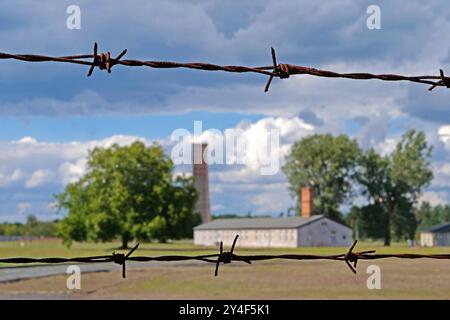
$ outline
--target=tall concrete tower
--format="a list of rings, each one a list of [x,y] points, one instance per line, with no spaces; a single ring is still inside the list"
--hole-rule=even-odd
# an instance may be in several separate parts
[[[209,184],[208,165],[205,160],[206,155],[207,143],[194,143],[192,146],[193,170],[194,182],[195,187],[198,193],[198,199],[195,208],[195,212],[199,212],[203,223],[211,221],[210,203],[209,192]]]

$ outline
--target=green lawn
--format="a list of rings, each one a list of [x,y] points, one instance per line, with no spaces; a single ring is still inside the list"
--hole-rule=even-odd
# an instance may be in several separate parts
[[[82,290],[68,292],[65,286],[67,275],[62,275],[0,284],[0,297],[16,298],[27,297],[44,299],[52,297],[94,299],[102,298],[109,299],[123,298],[128,299],[331,299],[450,299],[450,261],[423,259],[418,260],[400,259],[385,259],[376,261],[360,261],[358,265],[358,274],[354,275],[342,261],[285,261],[279,260],[255,262],[251,265],[239,262],[221,266],[219,276],[214,278],[214,265],[198,263],[181,264],[175,263],[157,263],[129,268],[126,279],[121,278],[120,269],[109,272],[84,274],[82,278]],[[64,247],[59,241],[36,241],[23,246],[15,242],[0,242],[0,257],[26,256],[33,257],[62,256],[66,257],[111,254],[120,243],[86,244],[75,243],[71,248]],[[194,255],[216,253],[217,247],[203,247],[195,246],[188,241],[167,244],[147,243],[142,245],[135,255],[148,255],[152,256],[170,254]],[[348,248],[333,248],[327,247],[284,249],[248,249],[237,247],[236,254],[277,254],[286,253],[325,254],[344,253]],[[379,243],[361,243],[356,247],[356,251],[375,249],[380,253],[450,253],[450,248],[410,248],[403,244],[395,244],[390,247],[384,247]],[[366,286],[367,277],[366,268],[372,264],[379,265],[382,271],[382,290],[368,290]]]

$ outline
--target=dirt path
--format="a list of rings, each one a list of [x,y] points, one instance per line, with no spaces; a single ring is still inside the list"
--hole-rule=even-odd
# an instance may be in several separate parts
[[[0,268],[0,283],[4,282],[8,282],[22,280],[32,279],[51,276],[63,274],[66,274],[66,270],[69,265],[43,265],[39,266],[13,267],[4,267]],[[98,263],[100,264],[79,265],[82,273],[97,272],[104,272],[113,270],[120,267],[110,263]]]

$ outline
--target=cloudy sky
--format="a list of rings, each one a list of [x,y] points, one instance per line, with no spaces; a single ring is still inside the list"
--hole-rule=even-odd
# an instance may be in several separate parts
[[[87,150],[116,143],[128,144],[137,139],[150,143],[158,140],[170,154],[174,142],[169,139],[175,129],[194,130],[194,121],[202,121],[203,130],[214,128],[224,133],[238,130],[246,142],[246,164],[238,166],[213,165],[210,178],[213,213],[217,214],[231,212],[275,215],[293,205],[282,172],[272,175],[261,175],[261,163],[253,155],[266,131],[278,129],[280,134],[280,162],[293,142],[312,133],[345,133],[356,138],[364,148],[372,146],[383,152],[389,152],[404,131],[410,128],[423,130],[434,147],[433,164],[435,179],[422,197],[436,205],[450,200],[450,91],[439,87],[430,93],[426,86],[404,82],[358,81],[295,76],[287,80],[275,79],[268,94],[262,91],[267,78],[254,74],[232,74],[181,69],[164,70],[115,66],[111,75],[95,69],[93,77],[86,78],[87,67],[54,63],[29,63],[0,59],[0,221],[23,221],[31,212],[44,220],[57,217],[51,205],[53,196],[85,172]],[[331,1],[152,1],[12,1],[0,1],[0,52],[58,55],[90,53],[94,42],[99,42],[99,51],[111,51],[113,56],[127,47],[127,58],[189,62],[193,61],[254,66],[271,65],[270,46],[276,48],[279,62],[347,72],[400,73],[409,75],[436,74],[450,63],[450,6],[447,1],[359,1],[353,0]],[[381,30],[367,29],[367,9],[373,3],[381,8]],[[81,29],[67,29],[67,7],[74,4],[81,8]],[[190,171],[189,166],[178,166],[177,172]],[[204,133],[205,140],[218,134]]]

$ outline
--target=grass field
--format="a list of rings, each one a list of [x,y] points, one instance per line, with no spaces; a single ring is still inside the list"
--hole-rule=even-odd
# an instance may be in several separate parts
[[[77,291],[67,291],[65,275],[0,284],[0,297],[15,298],[27,297],[39,298],[128,299],[450,299],[450,261],[422,260],[405,260],[387,259],[376,261],[360,261],[358,265],[358,274],[354,275],[342,261],[284,261],[256,262],[251,266],[238,262],[222,266],[218,277],[213,276],[214,266],[210,264],[192,263],[187,264],[171,263],[156,263],[146,267],[137,267],[129,268],[126,279],[121,279],[120,270],[102,273],[90,273],[82,275],[82,289]],[[69,249],[61,245],[59,241],[47,241],[28,243],[22,246],[15,242],[0,243],[0,257],[25,256],[34,257],[57,256],[63,257],[108,254],[117,249],[118,243],[90,244],[75,244]],[[217,252],[217,248],[196,247],[187,241],[167,244],[143,244],[134,255],[155,255],[174,254],[193,255]],[[362,243],[357,245],[357,251],[375,249],[380,253],[448,253],[450,248],[410,248],[405,245],[397,244],[391,247],[384,247],[377,243]],[[317,254],[343,253],[347,248],[254,249],[236,248],[237,253],[248,254],[310,253]],[[368,290],[366,284],[367,277],[366,268],[371,264],[377,264],[381,269],[381,290]]]

